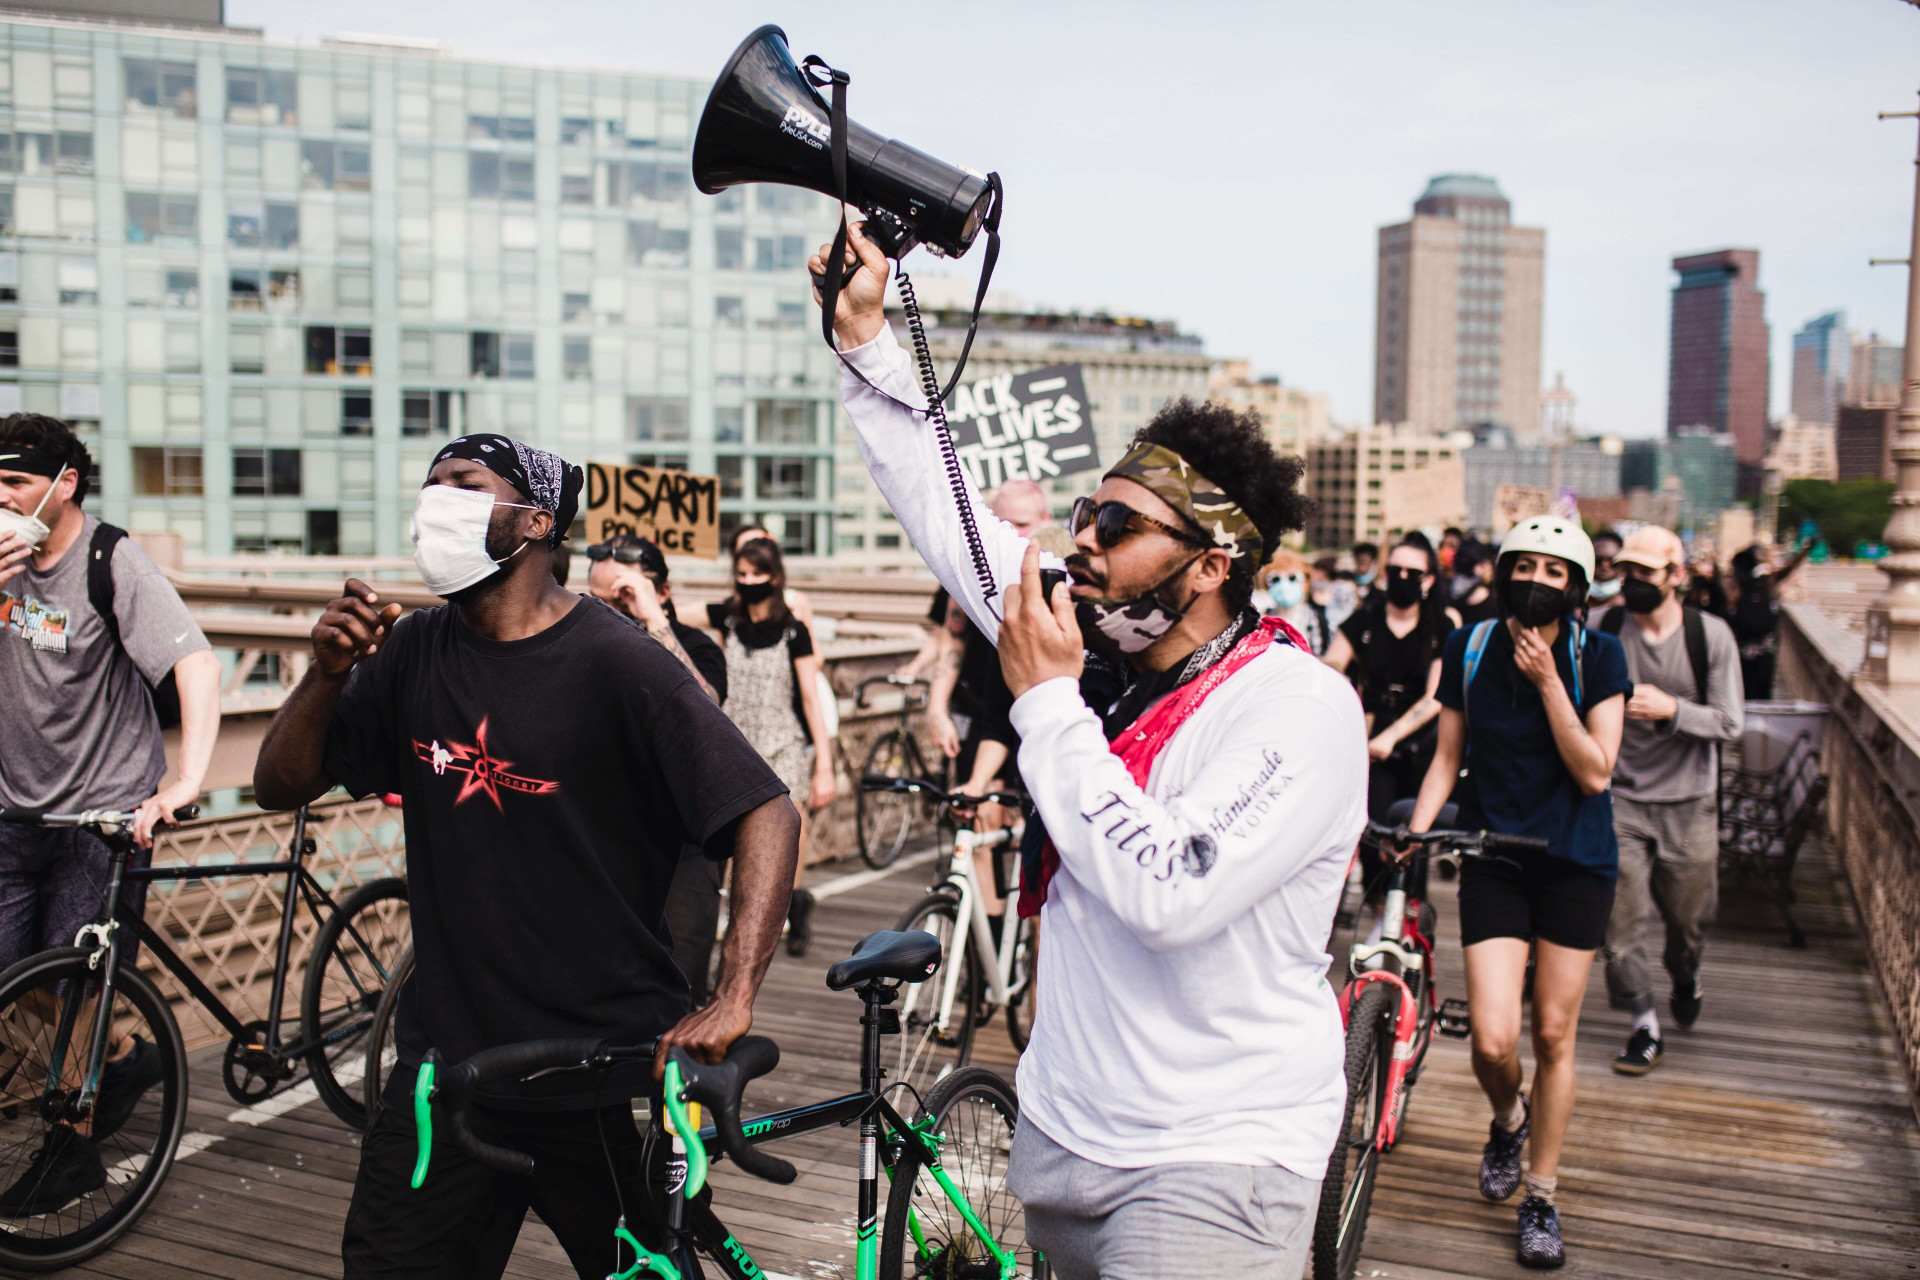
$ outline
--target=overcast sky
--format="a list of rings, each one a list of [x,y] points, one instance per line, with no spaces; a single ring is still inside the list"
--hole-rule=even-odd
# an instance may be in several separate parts
[[[851,74],[851,115],[939,157],[1005,176],[1009,203],[997,285],[1053,306],[1171,318],[1203,336],[1215,356],[1242,356],[1293,385],[1330,394],[1337,422],[1371,415],[1376,227],[1404,219],[1429,175],[1460,170],[1497,177],[1520,223],[1547,229],[1544,382],[1563,370],[1587,428],[1638,436],[1664,429],[1670,267],[1674,254],[1734,245],[1758,247],[1773,337],[1773,415],[1785,412],[1790,334],[1817,313],[1844,307],[1854,328],[1902,336],[1906,270],[1865,265],[1870,256],[1905,257],[1914,187],[1915,122],[1876,122],[1876,111],[1914,109],[1920,77],[1920,10],[1898,0],[1619,0],[1611,5],[1443,0],[1136,3],[765,3],[604,0],[227,1],[229,23],[264,27],[269,38],[314,40],[343,31],[437,38],[460,54],[713,76],[735,44],[762,21],[781,22],[798,54],[816,52]]]

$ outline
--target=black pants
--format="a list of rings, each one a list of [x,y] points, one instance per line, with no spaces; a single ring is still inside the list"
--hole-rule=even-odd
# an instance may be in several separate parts
[[[410,1099],[416,1071],[397,1066],[366,1137],[341,1243],[346,1280],[492,1280],[504,1274],[527,1210],[532,1208],[560,1241],[581,1280],[599,1280],[634,1261],[624,1246],[616,1264],[613,1231],[621,1214],[593,1111],[526,1112],[473,1108],[473,1127],[482,1140],[535,1156],[536,1170],[531,1179],[508,1176],[469,1162],[437,1128],[427,1176],[420,1190],[409,1186],[416,1155],[416,1131]],[[646,1185],[662,1186],[666,1141],[656,1142],[652,1160],[643,1168],[642,1141],[625,1098],[598,1113],[624,1187],[629,1229],[651,1248],[660,1248],[661,1234]]]
[[[1385,761],[1370,760],[1367,805],[1368,816],[1371,821],[1389,825],[1388,811],[1396,801],[1417,795],[1433,757],[1438,735],[1424,733],[1414,735],[1414,741],[1404,744]],[[1377,899],[1384,890],[1386,865],[1379,851],[1364,843],[1360,849],[1360,860],[1368,900]],[[1411,873],[1409,893],[1425,898],[1426,864],[1424,860],[1415,865]]]

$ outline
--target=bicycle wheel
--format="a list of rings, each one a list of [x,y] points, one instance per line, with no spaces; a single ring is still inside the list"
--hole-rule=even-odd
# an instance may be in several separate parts
[[[1363,1241],[1379,1159],[1377,1138],[1386,1099],[1386,1083],[1391,1061],[1393,993],[1382,983],[1369,983],[1351,1006],[1347,1025],[1345,1073],[1348,1093],[1342,1132],[1331,1153],[1323,1185],[1312,1244],[1313,1280],[1351,1280]]]
[[[877,870],[891,865],[905,849],[921,816],[922,802],[917,795],[889,792],[869,792],[862,787],[856,791],[856,832],[860,854],[868,866]],[[862,776],[895,779],[922,777],[924,772],[913,737],[897,729],[886,732],[874,741],[867,755]]]
[[[1006,1020],[1009,1036],[1017,1050],[1023,1051],[1028,1045],[1037,1008],[1037,969],[1039,950],[1039,921],[1037,917],[1021,918],[1010,908],[1008,918],[1018,920],[1012,968],[1009,983],[1009,1003],[1006,1010]]]
[[[89,1122],[95,1133],[86,1148],[76,1146],[71,1125],[93,1012],[101,992],[101,975],[88,967],[89,949],[63,948],[27,958],[0,975],[0,1206],[0,1266],[22,1271],[52,1271],[72,1266],[108,1248],[148,1208],[173,1162],[184,1124],[188,1090],[188,1067],[177,1023],[155,986],[129,963],[122,966],[115,979],[112,1028],[119,1035],[138,1037],[131,1054],[103,1066],[99,1097]],[[62,1055],[64,1088],[53,1072],[54,1047],[63,1039],[60,1021],[76,1001],[64,1038],[72,1048]]]
[[[397,1048],[394,1023],[400,995],[413,974],[414,952],[410,945],[394,965],[386,989],[381,995],[372,1027],[368,1033],[363,1091],[364,1104],[370,1127],[371,1120],[387,1079],[397,1062]]]
[[[995,1242],[1015,1257],[1018,1276],[1035,1276],[1035,1253],[1026,1240],[1022,1205],[1006,1188],[1006,1172],[1018,1114],[1013,1088],[985,1067],[966,1067],[946,1077],[927,1097],[927,1110],[934,1118],[933,1132],[940,1140],[939,1164]],[[917,1145],[910,1142],[892,1171],[881,1243],[879,1273],[883,1280],[1000,1275],[993,1255],[938,1184]]]
[[[900,931],[919,930],[933,935],[942,945],[941,965],[925,981],[903,986],[898,1006],[901,1028],[892,1081],[910,1085],[922,1100],[940,1079],[968,1063],[973,1038],[981,980],[977,956],[967,941],[967,933],[957,927],[957,901],[951,894],[932,893],[903,915],[895,926]],[[939,1026],[941,1006],[950,970],[959,965],[953,1000],[944,1032]]]
[[[340,903],[321,928],[311,951],[301,999],[302,1040],[319,1043],[307,1053],[309,1071],[322,1101],[337,1118],[356,1130],[365,1130],[368,1118],[359,1086],[365,1067],[366,1039],[395,964],[411,940],[406,881],[389,877],[362,885]]]

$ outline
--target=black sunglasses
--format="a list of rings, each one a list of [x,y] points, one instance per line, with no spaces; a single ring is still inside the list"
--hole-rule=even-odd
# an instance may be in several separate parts
[[[590,561],[599,562],[610,558],[621,564],[634,564],[641,563],[645,554],[642,548],[626,546],[616,546],[609,543],[590,545],[586,550],[586,554]]]
[[[1071,510],[1068,524],[1069,532],[1076,537],[1090,525],[1100,546],[1110,549],[1134,533],[1142,531],[1134,522],[1157,529],[1187,545],[1211,548],[1214,544],[1194,533],[1143,514],[1117,501],[1097,503],[1090,497],[1076,498]]]

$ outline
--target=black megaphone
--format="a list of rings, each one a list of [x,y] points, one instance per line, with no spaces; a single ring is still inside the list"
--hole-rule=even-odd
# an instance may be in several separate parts
[[[989,178],[937,159],[900,142],[884,138],[852,121],[846,121],[844,190],[836,178],[832,154],[832,110],[794,60],[782,28],[768,24],[754,31],[731,55],[708,97],[693,144],[692,174],[699,191],[711,195],[740,184],[762,182],[802,187],[857,206],[867,214],[866,233],[887,256],[897,260],[919,243],[941,256],[959,257],[969,249],[992,205],[993,193]]]

